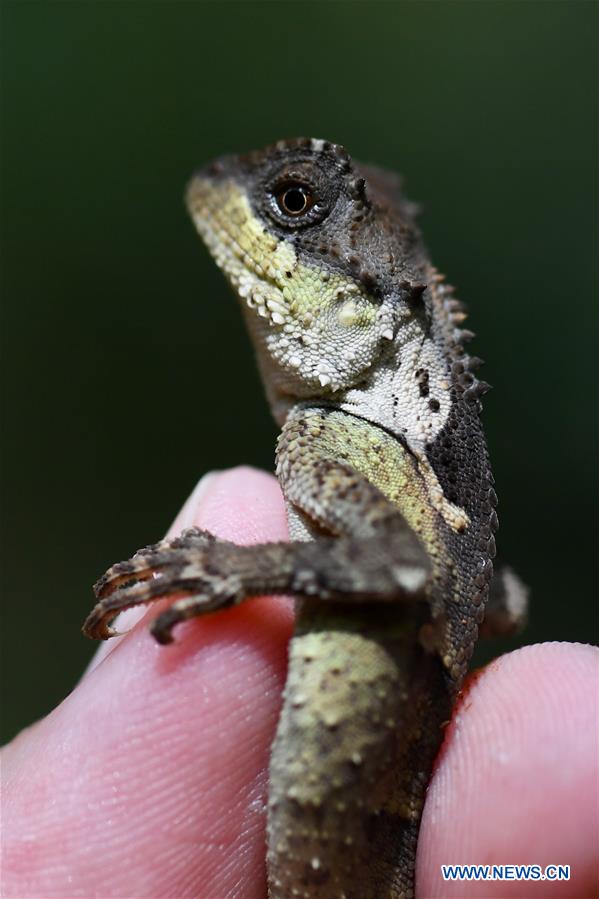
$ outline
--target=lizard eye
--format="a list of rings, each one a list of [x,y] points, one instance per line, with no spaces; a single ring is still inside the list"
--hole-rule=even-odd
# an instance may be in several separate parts
[[[292,231],[308,228],[319,223],[327,216],[336,196],[336,189],[319,169],[303,161],[292,166],[288,165],[271,175],[268,172],[267,179],[258,186],[261,193],[259,201],[271,219],[286,231]]]
[[[314,200],[312,192],[302,184],[296,183],[292,183],[283,186],[279,191],[276,198],[279,209],[287,215],[295,217],[300,216],[312,207]]]

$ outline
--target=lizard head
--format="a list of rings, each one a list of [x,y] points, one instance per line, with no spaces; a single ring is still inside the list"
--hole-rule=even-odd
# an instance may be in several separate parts
[[[317,139],[297,139],[281,142],[252,154],[220,158],[193,178],[187,190],[187,203],[195,225],[211,254],[225,274],[243,306],[269,392],[289,399],[332,395],[357,383],[398,338],[402,322],[416,316],[414,297],[423,291],[417,265],[418,233],[413,223],[414,209],[400,196],[398,180],[382,171],[354,164],[343,147]]]

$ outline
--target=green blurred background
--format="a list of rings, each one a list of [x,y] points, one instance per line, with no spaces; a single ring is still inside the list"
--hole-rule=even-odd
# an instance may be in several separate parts
[[[256,148],[281,136],[314,135],[344,143],[356,157],[404,172],[408,194],[423,205],[422,225],[436,263],[458,287],[478,336],[473,350],[488,361],[482,374],[497,388],[485,399],[485,418],[501,500],[500,550],[534,589],[531,624],[522,642],[596,638],[595,464],[596,383],[597,5],[593,2],[417,2],[349,3],[51,2],[2,4],[2,208],[4,341],[3,626],[4,739],[47,711],[71,689],[94,648],[79,632],[92,601],[90,585],[109,563],[160,537],[202,472],[243,462],[271,469],[275,436],[237,309],[219,273],[201,248],[182,207],[182,188],[194,168],[222,152]],[[493,644],[478,654],[479,661],[507,647]]]

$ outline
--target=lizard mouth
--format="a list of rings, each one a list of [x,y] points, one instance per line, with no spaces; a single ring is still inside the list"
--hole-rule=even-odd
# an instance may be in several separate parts
[[[297,259],[292,242],[272,236],[253,212],[246,194],[232,179],[216,179],[200,174],[192,179],[186,193],[187,205],[196,228],[208,250],[229,281],[240,300],[250,309],[255,310],[260,317],[270,319],[271,325],[283,325],[292,305],[292,292],[290,283],[297,269]]]
[[[186,199],[188,208],[199,234],[217,263],[229,275],[235,270],[234,260],[260,277],[267,275],[265,268],[278,243],[277,239],[270,236],[252,212],[246,193],[231,179],[213,179],[200,174],[194,177],[187,188]]]

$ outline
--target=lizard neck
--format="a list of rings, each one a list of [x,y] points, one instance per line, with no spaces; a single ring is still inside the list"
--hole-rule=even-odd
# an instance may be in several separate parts
[[[363,382],[347,390],[336,403],[340,409],[366,419],[403,439],[412,447],[422,447],[434,441],[447,422],[451,409],[451,379],[446,359],[437,344],[419,328],[415,327],[404,334],[404,339],[398,344],[393,346],[392,351],[382,363],[374,368]]]
[[[448,420],[452,406],[451,375],[447,360],[442,348],[418,321],[412,321],[401,325],[394,341],[385,352],[376,357],[376,363],[366,370],[358,382],[343,390],[328,394],[324,392],[301,395],[282,392],[273,362],[267,353],[258,353],[258,361],[270,406],[276,421],[282,426],[297,405],[325,405],[334,407],[381,426],[414,448],[421,448],[434,441]]]

